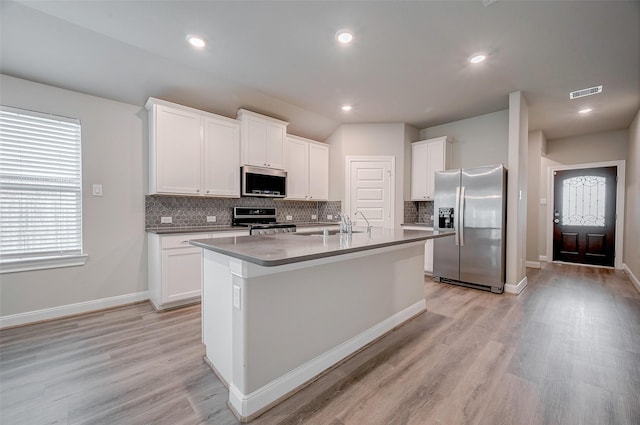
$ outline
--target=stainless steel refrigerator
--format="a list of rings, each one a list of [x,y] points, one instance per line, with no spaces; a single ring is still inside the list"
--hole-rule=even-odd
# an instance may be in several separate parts
[[[506,169],[501,165],[441,171],[435,173],[434,230],[455,229],[455,237],[434,239],[434,257],[433,274],[434,280],[457,284],[498,293],[503,293],[505,278]]]

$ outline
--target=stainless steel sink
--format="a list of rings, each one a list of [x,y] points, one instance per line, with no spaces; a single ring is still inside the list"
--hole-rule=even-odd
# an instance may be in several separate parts
[[[311,236],[320,237],[324,236],[322,232],[304,233],[297,233],[296,231],[295,235],[306,236]],[[340,233],[339,230],[329,230],[327,235],[335,235]],[[354,233],[364,233],[364,231],[359,230],[355,230],[351,232]]]

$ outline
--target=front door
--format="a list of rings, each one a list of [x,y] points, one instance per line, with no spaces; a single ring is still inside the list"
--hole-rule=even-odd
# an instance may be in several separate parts
[[[393,159],[383,157],[379,159],[372,157],[361,158],[355,157],[348,157],[347,166],[348,175],[346,200],[347,202],[346,211],[359,227],[366,224],[360,215],[355,216],[355,211],[361,211],[367,218],[372,226],[389,228],[393,226]]]
[[[553,260],[604,266],[614,266],[615,250],[615,232],[616,210],[617,166],[608,167],[568,170],[559,170],[554,172],[554,227]]]

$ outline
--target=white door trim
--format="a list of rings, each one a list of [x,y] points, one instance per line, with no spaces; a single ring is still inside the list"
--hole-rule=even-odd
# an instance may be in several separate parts
[[[553,220],[549,218],[553,217],[554,199],[554,171],[579,169],[588,168],[595,168],[617,166],[616,214],[615,235],[615,256],[614,267],[617,269],[623,269],[623,247],[625,200],[625,160],[619,160],[617,161],[609,161],[594,163],[576,164],[564,166],[552,166],[548,167],[548,176],[547,229],[547,242],[546,246],[547,254],[547,261],[553,262]]]
[[[395,227],[395,208],[396,204],[395,195],[395,156],[346,156],[345,159],[345,203],[344,201],[345,207],[344,211],[348,213],[350,211],[351,203],[351,167],[353,162],[371,161],[382,162],[390,162],[391,172],[389,183],[390,205],[390,227]]]

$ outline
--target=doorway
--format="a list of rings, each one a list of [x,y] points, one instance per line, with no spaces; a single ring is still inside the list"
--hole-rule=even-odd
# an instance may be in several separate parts
[[[361,216],[355,217],[356,211],[361,211],[367,218],[372,226],[390,228],[394,226],[394,193],[395,157],[384,156],[378,157],[368,156],[364,157],[348,156],[346,160],[345,179],[345,212],[354,220],[361,220]],[[366,223],[359,223],[356,225],[363,225]]]
[[[551,252],[553,261],[621,268],[623,214],[616,213],[624,210],[624,160],[611,163],[577,165],[573,167],[558,167],[550,170],[550,197],[552,201],[549,206],[550,236],[547,252]]]

